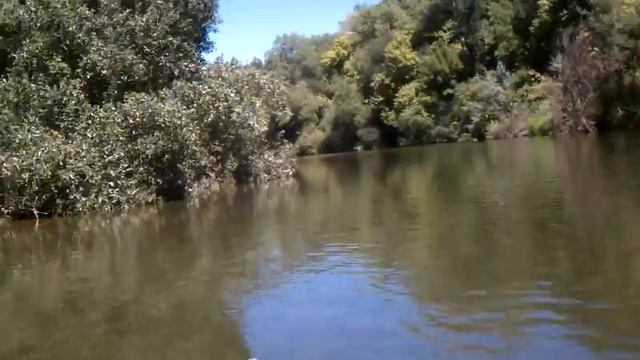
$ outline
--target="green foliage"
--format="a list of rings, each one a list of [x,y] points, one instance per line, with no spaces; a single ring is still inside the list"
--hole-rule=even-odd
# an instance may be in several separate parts
[[[384,53],[385,59],[385,69],[387,73],[391,75],[394,80],[401,83],[411,79],[415,77],[418,63],[419,63],[419,57],[416,51],[413,50],[411,43],[412,34],[407,32],[396,33],[394,38],[387,46]]]
[[[370,114],[370,108],[365,103],[355,84],[350,79],[342,78],[337,80],[330,86],[330,106],[324,117],[322,118],[320,127],[329,134],[322,145],[321,151],[331,153],[336,152],[349,151],[353,150],[358,141],[357,131],[366,124]]]
[[[288,103],[292,112],[292,117],[280,124],[280,128],[285,131],[285,136],[289,139],[293,141],[300,135],[300,131],[307,127],[317,127],[321,125],[321,121],[324,117],[330,105],[330,101],[324,94],[317,94],[310,90],[306,83],[301,83],[288,89]]]
[[[204,72],[200,53],[212,47],[206,36],[216,22],[216,2],[207,0],[130,2],[115,0],[92,2],[72,0],[7,0],[0,5],[0,177],[0,213],[14,217],[43,214],[60,215],[99,210],[113,211],[162,199],[173,199],[196,195],[211,188],[212,183],[232,177],[239,181],[260,181],[291,175],[292,166],[278,128],[290,118],[284,86],[261,70],[219,63]]]
[[[402,87],[397,93],[393,109],[386,112],[382,115],[386,124],[398,130],[401,137],[401,144],[407,145],[422,144],[432,142],[431,132],[434,126],[434,117],[425,110],[431,104],[432,99],[424,94],[421,84],[417,82],[413,82]]]
[[[498,83],[495,73],[488,73],[487,75],[476,77],[455,87],[452,91],[454,98],[451,119],[470,129],[486,128],[490,123],[498,123],[510,113],[511,109],[506,89],[502,85]],[[481,137],[484,135],[477,133],[475,137]]]
[[[300,116],[294,115],[295,135],[286,137],[296,142],[305,133],[305,148],[312,133],[317,152],[349,150],[360,129],[376,129],[383,146],[411,145],[457,138],[509,137],[550,133],[549,120],[552,113],[554,132],[560,132],[578,128],[633,126],[640,111],[640,19],[640,2],[635,0],[385,0],[375,5],[357,7],[337,34],[307,38],[291,35],[296,41],[294,56],[287,56],[273,72],[284,74],[279,68],[300,69],[301,63],[309,67],[304,71],[294,70],[295,76],[283,76],[292,86],[290,104]],[[562,41],[567,29],[578,29],[590,39],[582,54],[571,59],[570,48]],[[348,84],[351,90],[342,97],[337,96],[334,89]],[[277,53],[284,36],[278,40],[270,54]],[[574,126],[564,126],[572,116]],[[349,109],[363,106],[367,111]]]
[[[625,128],[637,127],[637,121],[640,110],[640,68],[638,61],[640,57],[640,1],[634,0],[600,0],[594,2],[594,10],[590,15],[588,26],[592,36],[593,45],[607,56],[606,60],[613,63],[618,67],[618,71],[608,74],[607,79],[602,85],[603,91],[599,94],[603,111],[597,119],[596,125],[600,128],[621,127]]]
[[[487,17],[482,20],[480,36],[486,57],[491,58],[493,54],[496,60],[501,61],[510,67],[514,67],[519,63],[526,63],[522,57],[525,52],[524,45],[514,30],[513,21],[516,14],[516,4],[511,0],[487,1],[486,7]]]
[[[454,40],[452,29],[454,23],[448,22],[442,29],[435,34],[436,38],[427,51],[421,65],[421,72],[426,81],[430,81],[435,88],[440,89],[447,89],[458,77],[460,72],[465,68],[461,58],[463,47],[461,43]]]
[[[329,50],[322,54],[320,61],[320,63],[325,70],[330,73],[336,71],[340,71],[351,55],[355,44],[355,39],[350,34],[343,34],[336,39]]]
[[[327,134],[322,130],[317,128],[309,127],[302,133],[297,143],[297,154],[300,156],[317,155],[322,149],[323,145],[327,139]]]
[[[535,113],[530,117],[529,124],[529,131],[531,135],[536,136],[545,136],[550,135],[553,131],[553,127],[550,107],[549,100],[541,103]]]
[[[266,69],[274,73],[279,77],[294,85],[304,80],[316,91],[322,91],[323,84],[321,82],[323,75],[321,60],[322,55],[332,46],[334,39],[333,35],[317,36],[308,38],[297,34],[289,34],[278,37],[274,42],[272,49],[268,51],[265,57],[264,66]]]
[[[617,70],[618,65],[596,47],[591,34],[587,31],[575,29],[566,29],[562,36],[562,53],[560,57],[559,65],[556,70],[558,78],[562,84],[560,93],[554,99],[558,104],[560,111],[555,117],[555,126],[563,131],[580,131],[591,132],[595,131],[595,124],[600,117],[600,93],[604,84]]]
[[[469,132],[471,136],[477,139],[483,139],[487,136],[491,138],[505,138],[529,135],[534,136],[550,134],[551,115],[547,89],[549,81],[536,72],[531,70],[522,69],[512,74],[505,73],[501,76],[495,72],[488,72],[484,75],[476,77],[458,85],[452,92],[454,97],[450,114],[450,119],[461,126],[463,132]]]

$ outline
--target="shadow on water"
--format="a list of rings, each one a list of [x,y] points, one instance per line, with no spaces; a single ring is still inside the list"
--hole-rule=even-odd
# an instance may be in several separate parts
[[[29,222],[4,228],[0,251],[0,359],[63,358],[132,359],[136,358],[235,359],[298,359],[551,358],[638,358],[640,352],[640,245],[638,241],[640,205],[640,137],[616,135],[609,137],[586,137],[457,144],[306,159],[301,160],[298,183],[253,190],[244,188],[193,208],[177,203],[160,210],[143,210],[125,217],[48,220],[35,229]]]
[[[146,210],[124,217],[108,218],[90,218],[43,221],[35,230],[32,223],[20,223],[3,236],[0,266],[3,281],[0,296],[0,359],[212,359],[248,359],[249,354],[231,308],[227,307],[228,296],[240,295],[236,288],[246,275],[241,271],[228,272],[226,277],[215,276],[223,271],[223,260],[231,257],[241,244],[226,247],[225,242],[212,242],[204,222],[209,214],[194,215],[180,204],[173,204],[162,211]]]

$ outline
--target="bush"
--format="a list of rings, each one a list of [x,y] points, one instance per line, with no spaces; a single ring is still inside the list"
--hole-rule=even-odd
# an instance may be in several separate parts
[[[328,135],[320,129],[314,128],[307,128],[302,134],[296,144],[296,151],[298,156],[304,156],[315,155],[321,152],[323,144],[326,140]]]
[[[307,127],[315,127],[319,126],[322,119],[330,106],[330,100],[323,95],[317,95],[313,93],[305,83],[301,83],[295,86],[291,86],[288,91],[288,103],[293,115],[289,119],[285,119],[278,127],[284,131],[284,135],[290,142],[296,142],[302,134],[302,131]]]
[[[327,134],[320,148],[322,153],[332,153],[346,151],[352,151],[358,142],[357,130],[366,124],[370,116],[370,108],[365,103],[355,84],[346,78],[333,83],[329,88],[329,100],[326,107],[323,110],[322,117],[318,126],[321,131]]]
[[[426,108],[430,106],[433,101],[428,95],[424,94],[421,84],[417,82],[413,82],[402,87],[398,92],[395,97],[393,109],[385,112],[382,116],[385,123],[398,131],[400,145],[413,145],[424,144],[433,142],[432,132],[434,125],[434,119],[433,115],[427,112]]]
[[[596,123],[602,116],[601,91],[608,78],[616,72],[618,66],[614,60],[594,46],[591,33],[577,29],[566,29],[562,35],[561,42],[561,54],[555,62],[555,69],[561,86],[559,96],[555,97],[557,112],[554,117],[554,127],[561,131],[573,131],[594,132],[596,128]]]
[[[499,83],[494,72],[489,72],[484,76],[478,76],[456,86],[451,92],[454,98],[450,115],[451,120],[459,123],[465,128],[469,130],[474,138],[484,138],[486,129],[491,125],[496,130],[500,122],[508,117],[512,109],[506,89]]]
[[[215,65],[196,82],[179,82],[157,94],[133,93],[126,96],[123,102],[92,106],[83,101],[76,82],[63,83],[53,88],[27,81],[23,78],[6,78],[0,85],[7,96],[0,99],[0,120],[5,127],[0,143],[0,210],[5,216],[19,217],[33,214],[64,215],[95,210],[110,211],[152,202],[158,199],[175,199],[196,195],[210,188],[211,183],[232,177],[239,181],[263,181],[292,175],[293,164],[275,126],[289,115],[283,86],[258,70],[240,68],[221,63]]]
[[[540,104],[534,113],[530,115],[529,122],[529,133],[533,136],[547,136],[552,134],[553,130],[553,125],[551,113],[549,99]]]
[[[263,181],[291,175],[292,163],[277,126],[290,118],[283,86],[261,71],[219,63],[205,71],[200,54],[212,47],[207,36],[217,21],[216,13],[217,1],[207,0],[137,2],[114,0],[94,1],[56,0],[7,0],[0,4],[0,181],[0,212],[11,217],[45,214],[61,215],[98,210],[110,211],[164,199],[176,199],[198,194],[210,187],[211,183],[233,177],[236,181]]]

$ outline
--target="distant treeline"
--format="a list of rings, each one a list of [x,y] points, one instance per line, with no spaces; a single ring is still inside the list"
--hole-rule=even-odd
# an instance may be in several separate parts
[[[357,7],[338,33],[308,37],[292,34],[280,36],[263,60],[256,59],[251,66],[266,69],[289,82],[288,101],[294,116],[280,126],[288,140],[294,142],[300,155],[352,150],[356,147],[399,146],[468,139],[500,138],[574,131],[592,132],[605,129],[634,126],[640,106],[640,0],[383,0],[377,5]]]

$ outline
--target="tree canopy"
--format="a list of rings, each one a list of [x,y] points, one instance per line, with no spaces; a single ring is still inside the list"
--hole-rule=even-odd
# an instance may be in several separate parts
[[[200,56],[214,45],[207,38],[218,22],[216,0],[5,0],[0,5],[0,212],[13,217],[44,213],[58,215],[95,210],[114,210],[164,199],[173,199],[201,193],[213,183],[231,177],[241,180],[259,180],[288,175],[291,165],[276,130],[277,125],[289,117],[284,88],[270,76],[259,70],[219,63],[206,67]]]
[[[203,193],[213,183],[232,178],[238,181],[260,181],[291,176],[293,169],[288,143],[294,143],[298,155],[345,151],[367,148],[582,131],[591,132],[620,127],[636,127],[640,106],[640,0],[383,0],[375,5],[357,7],[334,34],[309,36],[288,33],[277,38],[265,57],[243,66],[236,61],[206,65],[201,56],[215,45],[208,38],[218,23],[217,0],[4,0],[0,5],[0,213],[14,217],[42,214],[60,215],[96,210],[115,210],[165,199],[176,199]]]
[[[357,146],[372,145],[357,135],[373,128],[379,134],[378,145],[409,145],[468,138],[501,137],[550,133],[552,124],[556,131],[591,131],[613,125],[628,124],[637,106],[637,78],[622,69],[636,69],[639,2],[634,0],[450,0],[384,0],[375,5],[358,7],[343,23],[339,33],[308,37],[293,34],[280,36],[266,56],[265,68],[289,83],[289,99],[294,115],[288,123],[283,125],[287,138],[297,142],[300,154],[350,150]],[[577,62],[577,56],[593,60]],[[600,74],[587,79],[588,72]],[[571,55],[582,46],[582,53]]]

